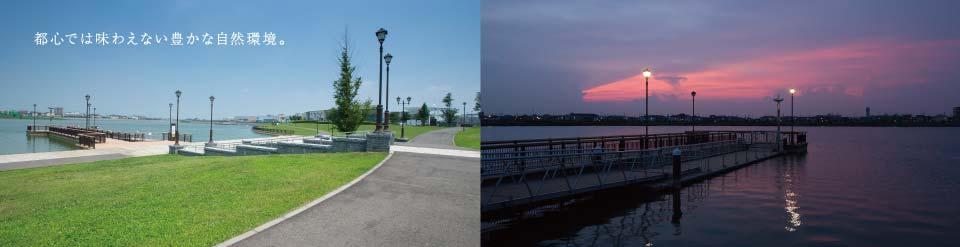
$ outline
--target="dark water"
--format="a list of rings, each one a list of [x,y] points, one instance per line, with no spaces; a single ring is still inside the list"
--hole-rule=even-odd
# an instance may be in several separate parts
[[[678,194],[647,194],[635,188],[583,196],[578,202],[545,213],[529,214],[525,217],[506,217],[511,220],[483,233],[483,246],[525,245],[556,246],[903,246],[960,246],[960,128],[890,128],[824,127],[797,129],[808,131],[810,144],[806,155],[781,157],[759,163],[685,188]],[[594,135],[642,133],[641,127],[483,127],[484,140],[514,135],[534,138],[552,135]],[[652,127],[650,132],[670,132],[682,130],[690,127]],[[678,220],[674,220],[674,201],[682,212]],[[491,214],[484,214],[485,224],[490,225]]]

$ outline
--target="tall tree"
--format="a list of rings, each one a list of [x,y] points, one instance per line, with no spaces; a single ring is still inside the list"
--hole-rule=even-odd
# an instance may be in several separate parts
[[[481,93],[479,92],[477,92],[474,101],[475,99],[475,104],[473,108],[473,111],[479,113],[481,110]]]
[[[443,114],[445,120],[447,124],[447,126],[453,126],[453,125],[457,118],[458,109],[452,106],[453,102],[452,95],[451,93],[447,93],[445,97],[443,98],[443,102],[446,108],[444,109]]]
[[[340,66],[340,77],[333,82],[335,103],[335,109],[330,117],[333,124],[339,132],[352,132],[356,130],[363,121],[366,115],[366,109],[369,109],[370,101],[360,102],[357,98],[359,88],[362,83],[361,77],[354,75],[356,67],[351,65],[351,56],[349,48],[349,41],[346,31],[343,42],[341,46],[341,53],[338,59]]]
[[[426,126],[429,120],[430,115],[429,110],[429,109],[426,103],[423,103],[417,113],[416,118],[420,121],[422,126]]]

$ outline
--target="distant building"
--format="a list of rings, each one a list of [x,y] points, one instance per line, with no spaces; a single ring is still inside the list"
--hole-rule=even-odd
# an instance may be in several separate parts
[[[327,115],[325,111],[321,110],[318,110],[314,111],[309,111],[304,113],[305,119],[305,120],[316,121],[326,121]]]
[[[64,108],[62,107],[49,107],[49,114],[54,117],[64,117]]]
[[[866,107],[865,114],[866,117],[870,117],[871,115],[871,111],[870,107]]]
[[[234,121],[241,122],[257,122],[257,119],[259,119],[255,116],[236,116],[235,118],[234,116]]]
[[[960,106],[953,108],[953,119],[957,121],[960,121]]]

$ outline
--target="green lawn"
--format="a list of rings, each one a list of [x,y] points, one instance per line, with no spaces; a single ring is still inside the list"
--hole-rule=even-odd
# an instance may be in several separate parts
[[[282,215],[341,186],[367,171],[384,158],[386,153],[336,153],[329,154],[280,155],[235,157],[192,157],[165,155],[122,159],[70,165],[7,171],[0,172],[0,246],[210,246],[226,240]]]
[[[454,140],[456,146],[474,149],[480,149],[480,143],[481,139],[480,134],[481,134],[480,127],[471,127],[466,129],[466,131],[461,131],[456,134]]]
[[[260,125],[267,128],[290,130],[294,131],[294,135],[313,136],[317,134],[317,123],[285,123],[278,125],[268,124]],[[411,139],[416,136],[429,131],[441,129],[445,127],[429,126],[417,126],[409,125],[405,127],[405,137]],[[320,131],[327,133],[340,134],[334,130],[331,124],[319,124]],[[357,131],[371,131],[375,130],[375,125],[371,124],[364,124],[359,127]],[[394,132],[398,138],[400,136],[401,126],[395,124],[390,124],[390,130]]]

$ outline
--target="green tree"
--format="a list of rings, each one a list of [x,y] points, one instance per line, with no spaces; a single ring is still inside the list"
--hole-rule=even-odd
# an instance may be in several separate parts
[[[481,93],[479,92],[477,92],[474,101],[475,99],[475,104],[473,108],[473,111],[476,112],[480,112],[481,110]]]
[[[447,126],[453,126],[457,118],[458,109],[452,106],[453,102],[452,95],[451,93],[447,93],[447,95],[443,98],[443,102],[446,108],[446,109],[443,110],[443,115],[445,120],[447,124]]]
[[[356,130],[363,121],[366,115],[366,109],[369,109],[370,101],[360,102],[357,98],[359,88],[362,83],[361,77],[354,75],[356,67],[351,65],[351,56],[349,48],[349,41],[345,32],[340,56],[338,59],[340,66],[340,78],[333,82],[335,103],[335,108],[330,117],[332,123],[339,132],[352,132]]]
[[[421,126],[426,126],[429,120],[429,109],[426,103],[423,103],[417,113],[416,118],[417,119],[421,122]]]

